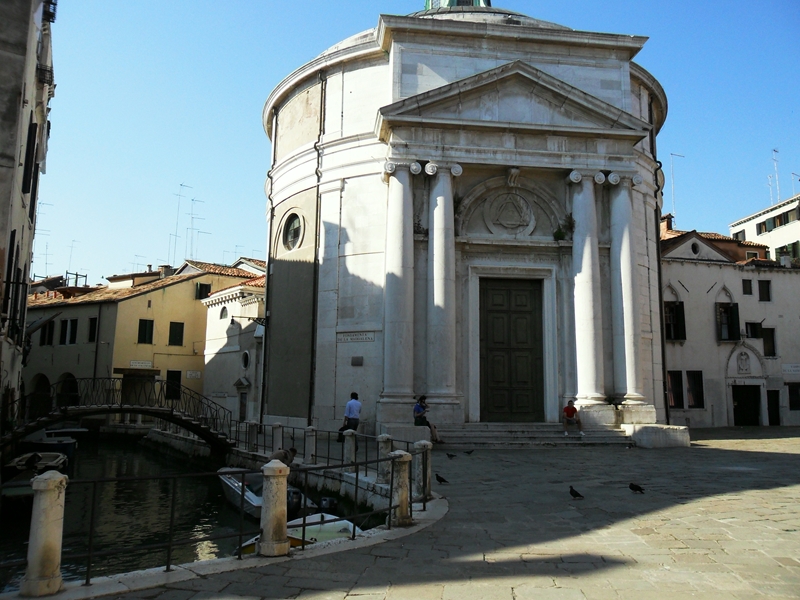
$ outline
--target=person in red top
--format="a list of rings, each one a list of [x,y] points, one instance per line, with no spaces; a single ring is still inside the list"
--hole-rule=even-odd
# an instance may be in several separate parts
[[[569,400],[567,406],[563,410],[563,415],[564,435],[568,437],[568,424],[577,424],[581,436],[585,435],[582,429],[582,424],[578,414],[578,410],[574,405],[574,400]]]

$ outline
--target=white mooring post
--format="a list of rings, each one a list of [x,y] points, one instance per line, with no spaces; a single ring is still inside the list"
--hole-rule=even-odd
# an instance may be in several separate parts
[[[287,480],[290,469],[282,462],[278,460],[273,460],[269,463],[261,467],[264,480],[262,493],[261,534],[258,550],[259,555],[268,557],[283,556],[289,553],[290,543],[287,536]]]
[[[303,464],[316,464],[316,427],[310,426],[305,428]]]
[[[431,463],[433,444],[428,441],[422,440],[414,443],[415,453],[413,457],[413,478],[414,486],[412,498],[424,496],[429,499],[431,491],[431,474],[432,470]]]
[[[377,437],[378,447],[378,459],[383,460],[389,458],[389,454],[393,451],[393,439],[391,435],[383,434]],[[391,462],[387,461],[378,463],[378,468],[377,483],[387,484],[390,482]]]
[[[272,452],[276,452],[277,450],[282,449],[283,439],[283,425],[279,423],[272,424]]]
[[[390,457],[395,459],[393,462],[394,468],[392,505],[397,507],[393,510],[392,526],[408,526],[412,524],[412,520],[410,514],[410,490],[409,479],[412,455],[404,451],[398,450],[390,453]]]
[[[343,432],[344,438],[344,455],[343,459],[345,465],[350,465],[356,461],[356,432],[353,430],[348,430]],[[356,472],[353,466],[346,466],[343,470],[343,472]]]
[[[61,561],[65,493],[68,477],[56,471],[49,471],[34,478],[32,482],[34,494],[27,560],[27,570],[20,587],[20,596],[40,597],[57,593],[62,588]]]

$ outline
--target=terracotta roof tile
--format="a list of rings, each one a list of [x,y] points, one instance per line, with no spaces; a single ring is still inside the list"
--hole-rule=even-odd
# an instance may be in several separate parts
[[[193,260],[185,260],[186,263],[206,273],[231,276],[246,278],[252,278],[253,274],[252,272],[224,265],[209,263]]]
[[[239,287],[254,287],[261,288],[265,287],[266,279],[266,275],[261,276],[257,277],[223,288],[212,293],[214,295]]]

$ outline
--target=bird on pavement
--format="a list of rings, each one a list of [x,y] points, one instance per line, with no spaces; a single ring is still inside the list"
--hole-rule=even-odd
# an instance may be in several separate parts
[[[582,495],[576,490],[575,490],[571,485],[569,489],[571,495],[573,499],[582,499],[585,497]]]
[[[434,475],[438,483],[443,484],[447,484],[449,483],[445,478],[441,476],[438,473]]]
[[[640,486],[634,483],[629,483],[629,488],[632,492],[644,494],[644,489]]]
[[[472,450],[464,451],[464,454],[469,455],[471,455],[474,451],[474,449],[470,449]]]
[[[446,455],[448,458],[449,459],[454,459],[456,456],[456,454],[450,453],[446,453]]]

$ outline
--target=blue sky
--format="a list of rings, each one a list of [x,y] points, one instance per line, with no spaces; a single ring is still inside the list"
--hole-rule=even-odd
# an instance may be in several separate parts
[[[102,282],[102,277],[193,256],[200,260],[230,263],[238,254],[264,258],[266,228],[263,184],[269,164],[269,144],[261,124],[261,110],[270,91],[289,73],[341,39],[376,25],[379,13],[407,14],[423,8],[424,0],[279,1],[139,0],[124,2],[61,0],[53,29],[56,96],[51,102],[52,131],[45,177],[41,181],[39,222],[33,267],[35,275],[62,274],[67,270],[86,273],[90,284]],[[771,150],[778,149],[781,198],[792,195],[792,172],[800,174],[800,10],[796,0],[723,0],[658,2],[647,0],[569,1],[494,0],[495,5],[577,29],[649,36],[650,40],[635,60],[661,81],[669,100],[669,115],[657,143],[666,174],[665,211],[671,210],[670,153],[685,155],[674,160],[677,227],[727,233],[728,223],[770,205],[769,175],[775,176]],[[177,195],[183,182],[187,187],[179,208]],[[190,235],[192,205],[195,213],[194,236]],[[794,176],[795,191],[800,194],[800,181]]]

